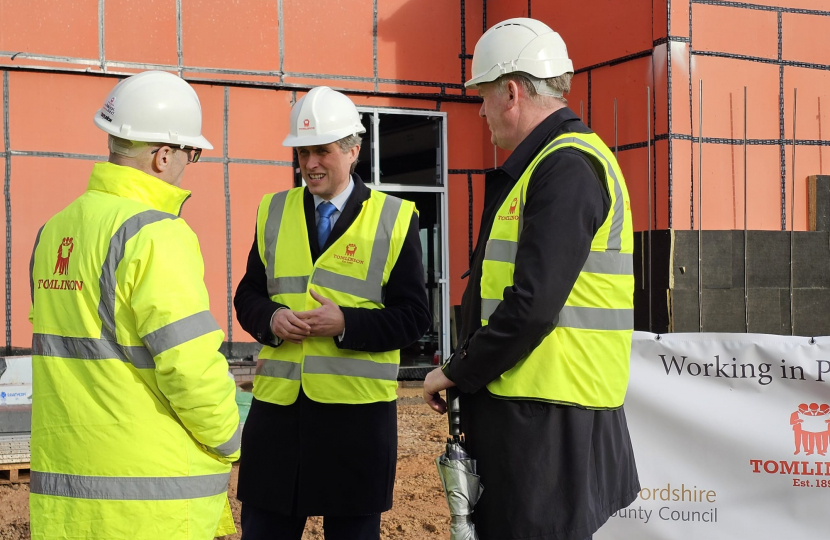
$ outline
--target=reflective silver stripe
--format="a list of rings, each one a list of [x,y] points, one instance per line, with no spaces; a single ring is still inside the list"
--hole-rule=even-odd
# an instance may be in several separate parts
[[[145,347],[141,346],[120,346],[126,354],[127,359],[132,365],[138,369],[155,369],[155,363],[153,357]]]
[[[92,338],[69,337],[47,334],[33,334],[32,345],[32,354],[37,355],[70,359],[97,360],[115,359],[130,363],[139,369],[155,368],[153,358],[144,346],[122,346],[117,343],[104,339]]]
[[[155,356],[189,341],[220,329],[214,318],[209,311],[202,311],[164,326],[146,335],[142,339],[147,349]]]
[[[493,313],[501,302],[501,300],[493,299],[489,299],[481,298],[481,319],[487,321]]]
[[[126,243],[144,227],[150,224],[167,219],[179,219],[175,215],[155,210],[148,210],[132,216],[123,223],[111,238],[99,281],[100,299],[98,312],[102,323],[101,338],[114,342],[116,337],[115,322],[116,287],[116,271],[124,256]]]
[[[597,252],[591,251],[585,264],[582,269],[582,272],[601,274],[618,275],[633,275],[633,254],[623,254],[616,251]]]
[[[614,331],[633,330],[634,309],[613,309],[565,306],[559,313],[557,327],[593,330],[609,330]]]
[[[210,450],[224,457],[230,456],[231,455],[240,449],[241,443],[241,427],[238,426],[233,436],[226,442],[216,447],[211,447]]]
[[[88,476],[32,471],[30,481],[30,491],[34,494],[88,499],[109,500],[171,500],[194,499],[219,495],[226,491],[229,483],[230,473],[225,473],[210,475],[182,477],[122,477]]]
[[[269,296],[273,296],[279,293],[278,285],[274,278],[275,266],[275,255],[281,222],[283,214],[288,191],[284,191],[273,195],[269,205],[268,215],[264,227],[264,240],[267,286]]]
[[[266,359],[263,365],[256,370],[256,375],[267,377],[280,378],[292,380],[301,380],[302,367],[300,363],[292,362],[281,360]]]
[[[590,144],[582,140],[575,137],[567,137],[559,140],[551,149],[552,151],[566,144],[572,144],[576,146],[580,146],[590,151],[589,153],[605,163],[608,174],[610,174],[614,184],[615,199],[614,204],[614,213],[609,233],[607,249],[620,251],[622,244],[621,237],[624,221],[622,190],[615,171],[611,164],[600,151]]]
[[[313,284],[370,300],[381,304],[383,299],[382,282],[368,279],[364,280],[339,274],[323,269],[316,269],[311,280]],[[369,273],[372,271],[370,266]]]
[[[398,364],[379,363],[374,361],[342,357],[305,356],[303,371],[307,374],[325,374],[366,378],[380,380],[397,381]]]
[[[34,278],[33,273],[35,257],[36,250],[38,246],[40,240],[41,234],[45,225],[43,225],[39,230],[37,234],[36,239],[34,244],[30,261],[29,269],[30,283],[30,289],[32,305],[34,302]]]
[[[511,240],[489,239],[486,244],[484,260],[512,263],[515,263],[518,243]]]
[[[268,281],[268,291],[271,296],[278,294],[306,293],[308,284],[309,276],[287,276],[289,277],[270,278]]]
[[[373,244],[371,257],[365,280],[339,274],[323,269],[316,269],[311,280],[312,284],[363,298],[379,303],[383,303],[383,273],[388,258],[392,234],[403,200],[386,195]]]

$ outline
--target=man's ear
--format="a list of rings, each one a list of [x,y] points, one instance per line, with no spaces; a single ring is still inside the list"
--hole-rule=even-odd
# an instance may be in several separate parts
[[[514,80],[510,80],[506,86],[505,90],[506,104],[506,109],[511,109],[518,104],[519,96],[519,88],[518,84]]]
[[[155,171],[162,172],[168,169],[171,163],[173,150],[170,146],[161,146],[153,156],[152,166]]]

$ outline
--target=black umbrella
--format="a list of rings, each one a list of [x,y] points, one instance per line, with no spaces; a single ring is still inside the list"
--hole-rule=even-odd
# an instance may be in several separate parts
[[[450,436],[447,440],[445,453],[436,458],[436,463],[448,504],[451,517],[450,540],[478,540],[471,518],[472,512],[484,489],[476,472],[476,461],[469,456],[464,447],[464,441],[461,428],[458,390],[450,387],[447,391],[448,416],[450,428]]]

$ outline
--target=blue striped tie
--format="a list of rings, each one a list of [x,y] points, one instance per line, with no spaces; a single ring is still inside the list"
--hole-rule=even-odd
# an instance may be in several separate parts
[[[317,210],[319,214],[319,219],[317,224],[318,246],[322,250],[331,232],[332,227],[331,222],[331,216],[337,209],[331,202],[325,201],[318,205]]]

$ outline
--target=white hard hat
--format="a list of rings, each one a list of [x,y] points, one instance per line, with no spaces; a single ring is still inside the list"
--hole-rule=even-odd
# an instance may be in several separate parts
[[[476,45],[472,62],[472,78],[465,83],[466,88],[475,88],[480,84],[494,81],[504,75],[516,72],[520,72],[538,80],[556,77],[574,71],[572,62],[568,57],[566,46],[559,34],[540,21],[528,18],[513,18],[496,24],[483,34]],[[543,88],[540,93],[546,93]],[[537,83],[537,90],[541,89]]]
[[[201,133],[202,115],[199,99],[194,89],[184,80],[170,73],[159,71],[147,71],[129,77],[118,83],[108,95],[101,109],[96,112],[94,120],[95,125],[112,136],[132,141],[166,143],[175,146],[188,146],[206,149],[214,148]]]
[[[290,118],[290,132],[283,142],[283,146],[292,147],[325,145],[355,134],[364,133],[365,129],[360,120],[360,116],[353,102],[343,94],[325,86],[320,86],[312,89],[292,106]]]

